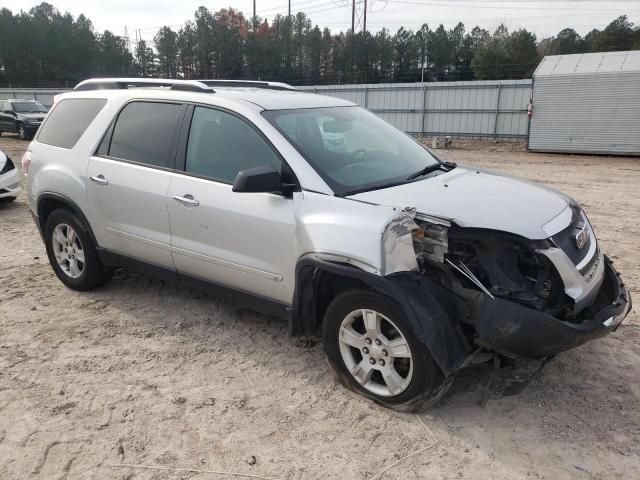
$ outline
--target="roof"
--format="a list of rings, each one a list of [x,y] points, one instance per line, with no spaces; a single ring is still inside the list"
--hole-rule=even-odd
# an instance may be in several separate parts
[[[534,74],[534,78],[549,77],[565,75],[582,75],[607,74],[625,72],[640,72],[640,50],[634,50],[632,51],[610,52],[604,52],[581,54],[549,56],[544,57]]]
[[[351,106],[356,105],[352,102],[334,97],[296,91],[280,90],[267,90],[256,88],[216,88],[216,94],[232,100],[240,100],[252,103],[266,110],[273,110],[345,106]]]
[[[74,89],[75,96],[92,96],[100,92],[110,97],[109,92],[117,92],[112,95],[120,95],[134,97],[141,97],[141,91],[151,98],[163,98],[187,101],[194,101],[194,98],[203,103],[215,104],[215,98],[222,98],[235,102],[249,103],[262,109],[270,110],[347,106],[356,105],[351,102],[333,97],[301,92],[286,84],[271,82],[263,82],[212,80],[137,79],[133,78],[105,78],[103,79],[90,79],[79,83]]]

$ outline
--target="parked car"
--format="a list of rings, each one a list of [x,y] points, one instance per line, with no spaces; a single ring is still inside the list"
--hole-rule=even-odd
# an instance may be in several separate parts
[[[0,100],[0,135],[4,132],[10,132],[17,133],[20,139],[24,140],[31,139],[36,133],[47,113],[48,109],[38,101],[30,100],[7,99],[5,100]]]
[[[20,190],[18,171],[13,161],[0,150],[0,202],[9,202],[15,200]]]
[[[288,90],[228,85],[208,86],[196,81],[103,79],[81,82],[74,92],[61,95],[23,158],[30,208],[42,235],[53,271],[64,284],[75,290],[92,290],[108,281],[115,266],[131,266],[241,301],[243,305],[287,319],[290,335],[321,334],[328,360],[343,385],[385,406],[407,411],[426,408],[444,394],[454,374],[484,351],[515,358],[545,358],[616,330],[627,314],[632,302],[623,281],[599,246],[586,214],[573,199],[539,184],[480,169],[440,161],[428,149],[368,111],[344,100]],[[343,134],[344,149],[329,149],[322,131]]]

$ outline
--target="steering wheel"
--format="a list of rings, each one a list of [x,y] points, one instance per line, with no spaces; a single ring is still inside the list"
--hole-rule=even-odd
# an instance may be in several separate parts
[[[351,157],[354,158],[360,156],[359,160],[360,159],[361,160],[365,158],[367,154],[367,150],[362,148],[360,148],[351,153]]]

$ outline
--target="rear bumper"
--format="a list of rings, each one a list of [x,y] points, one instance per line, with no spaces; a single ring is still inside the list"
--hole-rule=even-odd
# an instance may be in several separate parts
[[[617,329],[632,307],[631,297],[618,272],[614,269],[610,260],[604,256],[605,269],[604,277],[592,304],[580,312],[577,323],[568,322],[510,301],[499,298],[493,300],[485,296],[471,307],[475,311],[472,316],[480,344],[498,352],[514,356],[530,358],[543,358],[573,348],[593,339],[601,337]]]

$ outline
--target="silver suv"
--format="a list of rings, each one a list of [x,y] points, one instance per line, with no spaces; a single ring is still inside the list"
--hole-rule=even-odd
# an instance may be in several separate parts
[[[60,95],[23,159],[31,210],[43,237],[53,270],[64,284],[78,291],[97,288],[109,279],[114,267],[128,266],[163,275],[232,298],[246,306],[287,319],[290,335],[309,335],[321,330],[328,360],[343,385],[386,406],[406,411],[425,408],[443,395],[457,371],[487,353],[514,358],[544,359],[616,329],[632,306],[627,288],[599,247],[585,212],[570,198],[538,184],[487,171],[441,161],[425,147],[371,113],[347,101],[295,91],[281,84],[122,79],[97,79],[80,83],[74,92]]]

